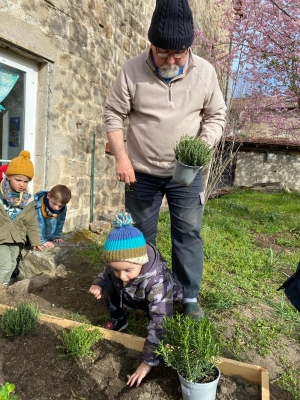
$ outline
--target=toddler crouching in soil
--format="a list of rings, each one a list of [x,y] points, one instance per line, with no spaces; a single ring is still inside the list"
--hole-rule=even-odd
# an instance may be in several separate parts
[[[149,372],[152,366],[157,366],[161,360],[154,352],[163,335],[163,320],[165,316],[173,316],[173,302],[182,303],[183,293],[181,286],[172,272],[168,269],[165,261],[157,249],[152,245],[146,242],[142,232],[135,228],[130,214],[122,211],[113,223],[114,228],[106,238],[103,256],[104,261],[108,264],[103,273],[99,274],[89,289],[90,293],[98,299],[105,295],[107,308],[110,314],[110,319],[104,328],[122,332],[128,325],[128,321],[123,309],[123,305],[136,309],[146,310],[149,320],[148,333],[142,353],[142,362],[128,380],[127,385],[132,386],[139,386],[142,380]]]

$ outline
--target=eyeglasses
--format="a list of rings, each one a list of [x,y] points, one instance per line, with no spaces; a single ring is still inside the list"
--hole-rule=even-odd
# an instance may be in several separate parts
[[[183,52],[178,51],[178,50],[174,52],[162,52],[157,48],[156,47],[156,52],[158,57],[163,59],[167,59],[171,56],[172,56],[176,59],[174,60],[178,60],[185,56],[187,54],[188,50],[186,50]]]

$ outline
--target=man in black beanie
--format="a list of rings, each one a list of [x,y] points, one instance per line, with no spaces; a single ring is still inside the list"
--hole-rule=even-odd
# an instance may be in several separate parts
[[[156,7],[153,14],[151,24],[148,33],[149,41],[156,47],[164,49],[175,49],[186,50],[192,45],[194,38],[193,16],[187,0],[181,1],[177,1],[157,0]]]
[[[125,191],[125,206],[136,223],[136,227],[142,231],[147,241],[155,245],[159,212],[163,197],[167,198],[171,220],[172,254],[172,269],[184,289],[184,313],[197,320],[202,317],[203,313],[197,302],[202,274],[203,257],[202,240],[200,234],[204,199],[201,170],[199,171],[193,183],[187,187],[179,184],[172,180],[174,165],[174,144],[183,134],[204,139],[211,147],[215,146],[221,137],[224,125],[226,108],[214,68],[205,60],[193,54],[190,48],[194,39],[193,16],[187,0],[157,0],[148,34],[150,49],[138,56],[132,58],[123,65],[107,100],[105,114],[106,131],[111,149],[115,156],[117,179],[129,185]],[[129,122],[126,138],[127,152],[124,144],[123,123],[128,116]]]

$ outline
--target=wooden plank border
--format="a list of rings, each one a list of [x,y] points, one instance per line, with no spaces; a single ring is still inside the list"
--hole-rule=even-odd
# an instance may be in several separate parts
[[[237,375],[241,376],[244,380],[255,384],[261,386],[261,392],[262,400],[270,400],[269,383],[269,374],[267,369],[260,366],[245,363],[230,359],[224,358],[220,358],[218,365],[219,369],[224,375],[231,376]]]
[[[131,335],[124,333],[112,331],[99,327],[94,326],[96,330],[97,328],[103,335],[105,339],[114,341],[123,345],[128,348],[138,351],[142,351],[145,340],[143,338]],[[82,323],[53,316],[45,314],[40,314],[40,320],[51,324],[55,324],[65,328],[71,329],[73,327],[83,325]],[[0,315],[2,315],[9,306],[4,305],[0,304]]]
[[[220,358],[218,365],[221,372],[225,375],[230,376],[239,375],[246,381],[253,383],[261,387],[261,400],[270,400],[269,383],[269,374],[267,369],[262,367],[237,361],[225,358]],[[114,331],[112,331],[99,327],[94,326],[93,329],[97,329],[103,333],[104,338],[121,344],[130,349],[141,352],[143,348],[145,339],[136,336]],[[45,314],[40,314],[40,320],[51,324],[55,324],[65,328],[71,329],[73,327],[82,325],[82,323],[61,318]],[[0,304],[0,316],[4,313],[9,306]]]

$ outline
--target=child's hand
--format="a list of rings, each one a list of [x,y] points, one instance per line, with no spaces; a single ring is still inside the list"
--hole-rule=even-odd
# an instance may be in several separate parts
[[[57,238],[52,240],[55,241],[53,242],[60,243],[64,242],[64,240],[60,238]]]
[[[90,293],[95,296],[96,299],[100,299],[102,296],[102,288],[97,285],[92,285],[89,290],[89,294]]]
[[[43,251],[42,246],[33,246],[33,250],[36,250],[42,252]]]
[[[144,362],[142,362],[138,367],[135,372],[135,373],[131,375],[127,382],[127,386],[128,384],[131,388],[136,382],[136,386],[137,388],[140,384],[143,378],[150,372],[151,368],[152,367]]]
[[[48,241],[44,243],[43,242],[43,246],[47,248],[53,248],[54,246],[54,244],[52,242]]]

